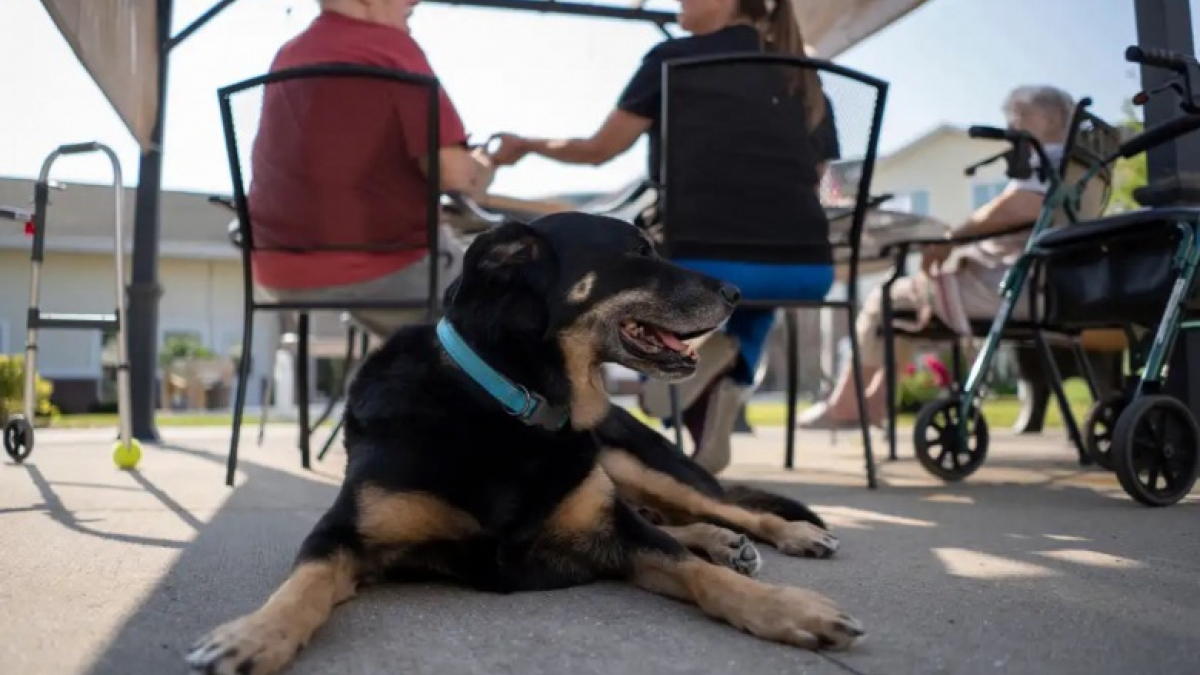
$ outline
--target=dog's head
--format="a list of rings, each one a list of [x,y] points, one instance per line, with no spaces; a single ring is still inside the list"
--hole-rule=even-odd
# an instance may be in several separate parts
[[[616,219],[578,213],[565,213],[543,217],[530,224],[508,223],[478,236],[466,253],[462,274],[446,294],[447,313],[453,320],[468,313],[488,315],[494,328],[518,335],[530,345],[558,346],[555,360],[569,383],[575,427],[590,426],[606,408],[607,400],[599,374],[600,363],[616,363],[657,379],[676,380],[690,376],[697,367],[696,355],[688,342],[718,328],[730,315],[740,295],[735,286],[677,266],[658,256],[651,241],[637,227]],[[604,397],[604,404],[582,405],[597,395]]]

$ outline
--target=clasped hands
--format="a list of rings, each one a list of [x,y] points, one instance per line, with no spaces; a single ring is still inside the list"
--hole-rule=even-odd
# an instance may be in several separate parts
[[[954,240],[953,232],[947,232],[945,243],[928,244],[922,247],[921,254],[921,269],[927,275],[934,275],[935,270],[939,270],[941,266],[949,256],[957,244]]]

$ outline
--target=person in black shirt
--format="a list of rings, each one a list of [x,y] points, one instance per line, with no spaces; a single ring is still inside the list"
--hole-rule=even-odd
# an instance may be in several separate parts
[[[799,56],[807,55],[791,0],[680,0],[679,25],[691,35],[661,43],[648,51],[601,127],[591,137],[563,139],[528,138],[513,134],[499,134],[500,145],[490,158],[496,166],[512,165],[530,153],[567,163],[601,165],[626,151],[645,133],[649,142],[648,172],[651,182],[658,183],[663,62],[677,58],[746,52],[773,52]],[[827,162],[840,156],[832,107],[814,70],[806,70],[794,94],[800,101],[795,110],[808,131],[800,175],[812,188],[811,195],[800,189],[799,230],[790,222],[786,232],[755,232],[757,241],[778,240],[771,263],[739,259],[736,244],[674,254],[677,263],[736,284],[746,299],[820,299],[827,294],[835,278],[828,238],[828,223],[818,197],[818,186]],[[730,463],[730,442],[740,403],[750,390],[776,315],[773,310],[738,309],[723,329],[699,346],[700,368],[696,375],[679,385],[684,420],[697,447],[696,461],[715,474]],[[771,219],[755,220],[745,212],[752,206],[734,194],[705,196],[706,226],[724,229],[754,224],[771,228]],[[649,414],[665,418],[670,414],[668,385],[648,380],[639,403]]]

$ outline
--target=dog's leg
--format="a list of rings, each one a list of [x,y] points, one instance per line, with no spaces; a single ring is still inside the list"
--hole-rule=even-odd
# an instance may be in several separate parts
[[[788,521],[808,522],[823,529],[828,529],[823,520],[803,504],[781,496],[745,486],[725,486],[690,458],[682,454],[659,433],[648,427],[623,408],[614,406],[596,429],[596,435],[603,446],[623,449],[647,468],[669,476],[683,485],[711,498],[752,511],[774,514]]]
[[[838,609],[831,600],[807,590],[769,585],[699,558],[671,535],[647,522],[615,494],[615,487],[604,471],[596,471],[567,497],[548,521],[539,555],[547,563],[560,570],[589,568],[597,576],[624,578],[645,589],[697,605],[704,612],[762,638],[808,648],[851,646],[864,633],[858,622]],[[673,531],[696,543],[699,530],[683,528]]]
[[[693,552],[702,555],[712,562],[749,576],[756,576],[762,565],[762,560],[758,551],[745,535],[708,523],[692,523],[687,525],[677,526],[662,525],[658,528]]]
[[[838,540],[827,531],[809,522],[786,520],[772,513],[756,512],[702,493],[667,473],[646,466],[633,454],[623,449],[606,448],[600,457],[601,465],[617,486],[622,497],[663,513],[671,523],[690,518],[701,519],[740,532],[769,543],[785,554],[807,557],[826,558],[832,556],[839,546]]]
[[[705,613],[761,638],[811,649],[822,648],[847,649],[865,635],[861,623],[840,610],[829,598],[805,589],[770,585],[741,575],[730,569],[708,563],[680,548],[673,548],[643,533],[625,533],[640,539],[633,555],[632,579],[635,584],[652,592],[695,604]]]
[[[290,575],[259,609],[217,628],[194,644],[186,659],[194,670],[213,675],[265,675],[277,672],[291,661],[329,617],[334,607],[352,597],[360,581],[375,572],[381,553],[416,544],[461,538],[478,528],[472,517],[427,494],[395,493],[368,486],[360,490],[344,488],[333,505],[302,544]]]

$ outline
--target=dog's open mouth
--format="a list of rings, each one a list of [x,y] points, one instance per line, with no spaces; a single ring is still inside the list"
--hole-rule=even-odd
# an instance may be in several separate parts
[[[622,340],[627,350],[636,357],[656,362],[682,360],[688,363],[694,363],[697,359],[696,351],[686,341],[701,335],[707,331],[699,331],[687,334],[678,333],[649,323],[628,319],[621,324],[620,332]]]

